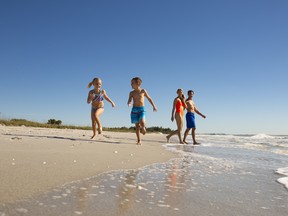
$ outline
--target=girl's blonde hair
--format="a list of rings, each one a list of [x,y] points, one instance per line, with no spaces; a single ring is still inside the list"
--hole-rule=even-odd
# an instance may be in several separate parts
[[[93,85],[94,81],[101,82],[102,84],[102,80],[99,78],[95,78],[88,84],[88,88],[89,88]]]

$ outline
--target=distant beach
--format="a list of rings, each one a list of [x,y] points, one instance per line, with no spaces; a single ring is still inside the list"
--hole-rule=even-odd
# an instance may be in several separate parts
[[[80,215],[90,216],[97,215],[162,215],[169,216],[180,215],[253,216],[286,216],[288,212],[287,168],[288,164],[288,136],[270,136],[265,134],[247,135],[198,135],[201,146],[176,144],[177,139],[172,138],[170,143],[166,143],[165,134],[148,134],[143,137],[143,146],[135,146],[135,133],[105,132],[94,140],[89,139],[91,131],[64,129],[46,129],[22,127],[12,127],[0,126],[1,131],[0,140],[1,179],[0,192],[0,215],[59,215],[63,216]]]

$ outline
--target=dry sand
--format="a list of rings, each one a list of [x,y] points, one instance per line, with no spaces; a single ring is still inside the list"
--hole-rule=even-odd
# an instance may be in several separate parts
[[[174,153],[165,150],[162,146],[166,141],[165,135],[160,134],[148,134],[142,137],[142,146],[136,146],[136,135],[133,133],[121,133],[104,131],[102,135],[97,135],[94,139],[90,141],[91,131],[64,129],[49,129],[45,128],[17,127],[0,126],[0,203],[14,202],[25,198],[29,198],[42,193],[50,189],[64,184],[70,182],[93,176],[106,171],[124,169],[132,169],[141,167],[153,163],[164,162],[176,156]]]

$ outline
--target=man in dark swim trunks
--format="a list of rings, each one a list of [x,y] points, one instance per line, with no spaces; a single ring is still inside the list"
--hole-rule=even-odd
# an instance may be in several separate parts
[[[186,138],[191,128],[192,130],[192,134],[193,144],[196,145],[201,143],[196,142],[195,135],[196,128],[195,119],[195,113],[196,113],[204,118],[206,118],[206,116],[199,112],[195,105],[192,99],[193,95],[194,95],[194,91],[193,90],[189,90],[188,93],[188,97],[186,101],[187,108],[186,119],[186,125],[187,129],[185,130],[183,142],[186,144],[188,144],[188,141],[187,143]]]

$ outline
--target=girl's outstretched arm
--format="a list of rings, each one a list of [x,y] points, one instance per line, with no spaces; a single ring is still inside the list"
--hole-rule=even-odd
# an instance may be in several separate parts
[[[115,103],[110,99],[106,93],[106,92],[104,89],[103,92],[104,99],[111,103],[112,107],[115,107]]]
[[[90,91],[88,92],[87,103],[90,104],[94,97],[94,93],[93,95],[92,91]]]

